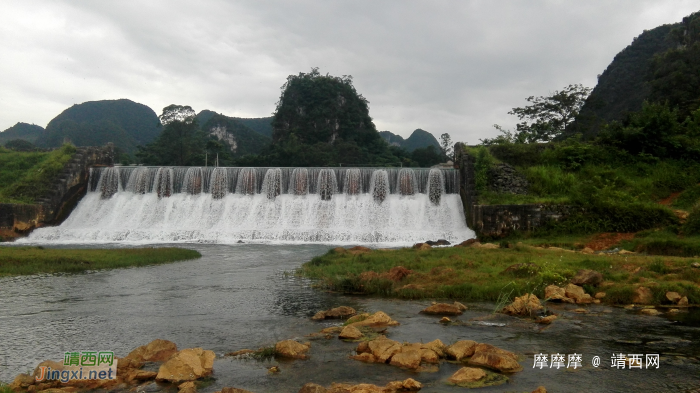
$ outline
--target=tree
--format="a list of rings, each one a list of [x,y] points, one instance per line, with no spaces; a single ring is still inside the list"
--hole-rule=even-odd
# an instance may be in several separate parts
[[[453,148],[452,143],[451,136],[447,133],[443,133],[440,137],[440,143],[442,152],[444,156],[448,159],[451,157]]]
[[[140,147],[136,155],[141,162],[152,165],[174,165],[178,166],[199,165],[204,164],[204,154],[207,137],[199,128],[194,111],[190,106],[169,105],[163,109],[163,113],[159,117],[164,125],[162,132],[154,142],[144,147]]]
[[[159,117],[160,121],[164,126],[176,121],[181,122],[187,123],[191,123],[195,120],[196,112],[189,106],[183,106],[172,104],[163,109],[163,113]]]
[[[504,135],[491,139],[480,140],[486,145],[506,142],[517,143],[527,143],[548,142],[563,133],[566,127],[570,125],[578,114],[591,91],[591,89],[578,84],[572,84],[559,91],[555,91],[552,95],[536,97],[531,96],[526,99],[531,105],[513,108],[508,114],[518,116],[518,120],[524,120],[516,125],[516,131],[505,130],[499,125],[493,126]]]

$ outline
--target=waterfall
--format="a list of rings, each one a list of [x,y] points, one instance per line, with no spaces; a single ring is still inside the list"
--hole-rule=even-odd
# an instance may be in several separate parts
[[[132,167],[91,168],[88,191],[72,213],[60,226],[40,228],[21,241],[31,243],[103,243],[115,242],[140,244],[186,242],[236,243],[240,240],[246,242],[291,243],[367,244],[408,245],[421,241],[443,239],[457,243],[475,236],[466,225],[459,190],[459,173],[452,169],[404,168],[256,168],[198,167]]]

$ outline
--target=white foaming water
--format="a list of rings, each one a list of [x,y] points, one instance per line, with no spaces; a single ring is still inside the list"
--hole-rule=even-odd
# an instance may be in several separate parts
[[[296,168],[108,168],[92,170],[91,189],[61,226],[37,229],[20,243],[162,243],[185,242],[221,243],[252,242],[285,243],[376,244],[407,245],[428,240],[446,239],[454,243],[474,237],[474,232],[466,226],[461,200],[458,194],[445,192],[445,182],[453,192],[458,189],[455,171],[422,170],[365,169]],[[436,188],[436,178],[444,183]]]

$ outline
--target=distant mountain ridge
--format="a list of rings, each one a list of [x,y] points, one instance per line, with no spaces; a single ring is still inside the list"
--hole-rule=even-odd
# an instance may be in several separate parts
[[[421,129],[417,129],[406,139],[389,131],[380,131],[379,133],[386,142],[393,146],[397,146],[405,149],[409,152],[412,152],[417,149],[432,146],[440,150],[440,145],[438,141],[430,132]]]
[[[3,145],[11,140],[20,139],[33,143],[45,132],[44,128],[37,125],[20,122],[0,133],[0,145]]]

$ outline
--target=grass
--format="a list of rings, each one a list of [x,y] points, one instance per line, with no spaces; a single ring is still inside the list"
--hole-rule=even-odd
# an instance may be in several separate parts
[[[41,273],[78,273],[90,270],[120,268],[126,267],[152,265],[199,258],[201,254],[197,251],[178,248],[139,248],[117,249],[49,249],[41,247],[16,247],[0,247],[0,276],[6,276],[27,275]]]
[[[318,280],[318,286],[333,291],[410,299],[437,298],[456,299],[466,301],[491,301],[503,303],[526,293],[533,293],[542,299],[546,285],[554,284],[562,286],[581,269],[592,269],[603,273],[605,283],[599,288],[584,288],[592,295],[598,290],[610,293],[603,301],[607,303],[630,303],[636,286],[643,285],[651,289],[658,303],[662,303],[666,291],[676,291],[687,297],[691,303],[700,304],[700,271],[691,267],[691,263],[699,259],[634,255],[592,255],[556,250],[540,249],[520,244],[509,248],[490,249],[474,248],[438,248],[425,251],[418,251],[413,249],[379,250],[356,255],[337,249],[333,250],[306,263],[298,270],[298,274]],[[395,266],[402,266],[414,272],[398,282],[390,280],[385,273]],[[507,267],[522,263],[533,268],[516,270],[511,273],[504,273]]]
[[[13,203],[28,204],[47,193],[53,179],[62,171],[64,167],[72,158],[76,150],[74,146],[66,144],[60,148],[50,152],[16,152],[0,147],[0,203]]]
[[[2,382],[0,382],[0,393],[13,393],[9,386],[9,385],[6,384]]]

